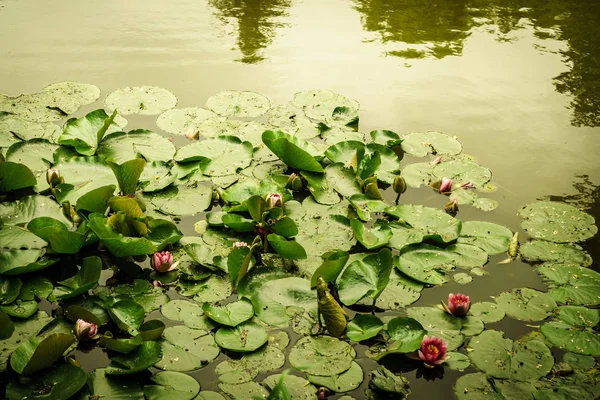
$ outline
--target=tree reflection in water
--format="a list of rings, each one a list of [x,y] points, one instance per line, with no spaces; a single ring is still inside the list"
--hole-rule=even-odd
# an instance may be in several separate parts
[[[282,17],[287,17],[287,10],[292,4],[292,0],[209,0],[209,4],[218,10],[217,17],[226,24],[233,20],[238,24],[237,32],[238,36],[237,43],[238,47],[242,54],[242,58],[238,61],[249,64],[261,62],[265,59],[262,54],[262,50],[269,46],[272,42],[275,36],[275,30],[286,25],[282,21]]]

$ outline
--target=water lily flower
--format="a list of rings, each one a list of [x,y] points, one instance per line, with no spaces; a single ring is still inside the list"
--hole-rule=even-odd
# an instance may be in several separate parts
[[[278,207],[283,208],[284,201],[282,196],[278,193],[270,193],[269,195],[268,193],[266,200],[268,208]]]
[[[450,293],[448,297],[448,304],[442,303],[444,309],[450,314],[457,317],[461,317],[465,316],[468,312],[471,305],[469,296],[459,293],[456,294]]]
[[[286,186],[286,187],[290,188],[294,191],[298,191],[302,189],[303,185],[302,178],[295,173],[292,173],[288,179]]]
[[[190,140],[194,140],[198,139],[199,135],[199,131],[194,127],[191,127],[186,131],[185,136],[186,138]]]
[[[445,177],[443,177],[439,188],[439,192],[442,193],[446,193],[451,192],[453,182],[452,179]]]
[[[419,358],[424,362],[426,366],[433,367],[437,365],[441,364],[447,360],[449,356],[447,354],[447,343],[443,340],[434,336],[430,337],[425,335],[422,340],[420,349],[418,352]]]
[[[176,268],[176,264],[173,264],[173,258],[172,254],[168,251],[163,251],[161,252],[157,252],[152,256],[151,261],[151,265],[154,270],[161,273],[166,272],[172,271]]]
[[[237,241],[239,242],[234,242],[233,244],[233,248],[242,247],[248,247],[248,245],[247,243],[242,241]]]
[[[405,192],[407,188],[407,185],[405,180],[401,175],[397,175],[394,179],[392,187],[393,187],[394,192],[400,195],[401,194]]]
[[[87,322],[82,319],[78,319],[75,324],[74,329],[75,336],[77,337],[78,341],[86,341],[95,339],[98,331],[97,325]]]
[[[451,197],[450,199],[451,201],[444,205],[444,209],[448,214],[455,215],[459,210],[458,203],[456,197]]]
[[[431,165],[436,165],[442,162],[442,156],[439,156],[437,157],[433,160],[431,161]]]
[[[46,179],[47,177],[47,182],[51,187],[53,182],[59,179],[61,175],[60,174],[59,170],[55,168],[51,168],[47,170],[47,174]]]

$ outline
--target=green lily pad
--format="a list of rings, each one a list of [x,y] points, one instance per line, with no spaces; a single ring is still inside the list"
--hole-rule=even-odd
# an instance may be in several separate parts
[[[53,159],[53,154],[59,147],[58,145],[51,143],[47,140],[43,139],[32,139],[32,140],[15,143],[6,151],[6,161],[23,164],[27,166],[33,173],[37,180],[35,190],[40,192],[48,188],[49,186],[46,180],[46,173]]]
[[[516,319],[526,321],[539,321],[545,319],[553,312],[556,307],[556,303],[550,295],[533,289],[525,288],[517,288],[510,292],[504,292],[495,297],[495,301],[506,313],[509,316]]]
[[[202,308],[199,304],[184,300],[173,300],[165,304],[161,308],[161,312],[165,318],[177,321],[182,321],[187,327],[195,329],[211,329],[215,326],[209,318],[205,316]]]
[[[136,380],[129,377],[122,377],[106,374],[106,369],[101,368],[93,371],[89,374],[87,387],[84,387],[81,400],[97,397],[102,398],[120,400],[132,399],[143,400],[144,396],[141,384]]]
[[[486,374],[480,373],[471,373],[459,377],[454,386],[454,392],[458,400],[501,400],[505,398],[494,391],[494,389],[488,379]]]
[[[37,195],[23,197],[19,200],[12,202],[4,202],[0,204],[0,216],[5,224],[12,225],[25,224],[37,217],[51,217],[70,225],[70,223],[64,216],[59,205],[48,197]]]
[[[192,329],[185,326],[176,326],[166,328],[163,333],[164,341],[160,343],[163,354],[162,359],[155,364],[155,367],[165,370],[183,372],[200,369],[219,355],[220,350],[216,343],[214,338],[207,331]]]
[[[254,292],[251,298],[257,317],[264,322],[273,326],[284,327],[288,325],[290,316],[286,312],[287,307],[299,307],[307,311],[316,312],[317,304],[316,292],[310,290],[310,281],[296,277],[289,277],[287,278],[271,280],[263,284],[260,289]]]
[[[203,108],[193,107],[188,108],[178,109],[173,109],[166,111],[159,116],[156,122],[157,126],[166,132],[178,135],[184,135],[191,129],[198,129],[198,126],[207,119],[217,116],[212,112]]]
[[[383,366],[380,366],[369,373],[369,387],[365,392],[368,399],[390,398],[402,400],[406,399],[410,395],[411,391],[409,387],[409,381],[404,376],[395,374]]]
[[[268,339],[268,334],[263,326],[251,321],[247,321],[238,325],[235,327],[223,327],[218,330],[215,335],[215,342],[221,347],[236,352],[251,352],[257,349],[266,343]]]
[[[518,215],[525,220],[520,225],[531,237],[559,243],[576,242],[580,242],[592,237],[597,233],[598,229],[592,216],[572,206],[563,203],[543,201],[528,204],[518,211]]]
[[[467,244],[453,244],[444,249],[444,251],[452,253],[454,265],[464,268],[469,268],[480,267],[486,264],[488,260],[488,254],[483,250],[476,246]]]
[[[222,91],[208,98],[206,105],[210,110],[220,115],[228,117],[257,117],[266,113],[271,107],[270,101],[262,95],[254,92],[246,91]]]
[[[217,392],[211,391],[206,391],[202,390],[194,400],[227,400],[223,395]]]
[[[35,338],[35,335],[48,323],[53,320],[44,311],[39,311],[34,315],[27,319],[20,319],[13,321],[14,327],[14,331],[11,337],[3,340],[2,342],[3,346],[0,349],[0,372],[4,372],[7,367],[9,357],[18,346],[31,338]]]
[[[10,359],[10,364],[13,370],[22,375],[29,375],[48,367],[52,365],[75,341],[73,334],[55,333],[42,337],[33,337],[28,340],[21,343],[13,352]]]
[[[146,193],[159,191],[165,188],[177,180],[177,172],[170,169],[169,164],[162,161],[155,161],[147,163],[139,179],[139,187]]]
[[[87,156],[91,156],[95,154],[99,144],[111,125],[118,130],[118,127],[115,123],[113,126],[113,121],[117,114],[116,112],[109,116],[102,108],[89,113],[85,116],[77,119],[73,118],[68,121],[62,134],[58,139],[58,143],[62,145],[66,145],[74,147],[78,153]]]
[[[449,369],[457,371],[463,371],[470,366],[470,361],[467,355],[457,352],[448,352],[448,358],[443,365]]]
[[[90,104],[97,100],[100,96],[101,91],[97,86],[90,84],[71,81],[61,81],[49,85],[42,89],[42,92],[51,94],[59,98],[68,99],[75,102],[79,105],[85,105]],[[76,111],[76,110],[71,111],[63,110],[69,113]]]
[[[351,391],[357,389],[364,380],[363,370],[359,364],[353,361],[351,365],[350,369],[338,375],[330,376],[321,376],[308,374],[307,377],[310,382],[318,386],[324,386],[337,393],[342,393]]]
[[[499,206],[499,202],[493,199],[487,198],[477,198],[477,199],[473,201],[472,205],[477,208],[483,211],[489,212],[494,210]]]
[[[246,299],[241,299],[241,300],[229,303],[224,306],[212,305],[208,303],[205,303],[202,308],[206,316],[220,324],[232,327],[235,327],[251,318],[254,314],[254,310],[251,302]]]
[[[393,262],[391,253],[389,249],[383,249],[377,254],[372,254],[351,263],[347,266],[338,279],[338,292],[340,300],[346,305],[350,305],[354,304],[365,297],[370,297],[374,303],[390,281],[390,274],[393,267]]]
[[[255,396],[266,399],[269,393],[264,387],[259,384],[255,382],[244,382],[246,383],[236,384],[221,383],[218,385],[221,390],[233,399],[246,400],[254,400]]]
[[[513,235],[511,230],[501,225],[483,221],[466,221],[462,223],[460,235],[457,239],[458,243],[470,244],[478,247],[482,249],[490,255],[500,254],[506,252]]]
[[[0,112],[0,147],[10,147],[11,144],[20,140],[29,140],[37,138],[42,139],[46,139],[54,144],[61,134],[62,130],[60,126],[54,123],[39,123],[27,120],[11,114],[2,115]]]
[[[577,369],[588,370],[592,368],[596,365],[596,361],[594,357],[567,352],[563,356],[563,361],[570,365],[572,367]]]
[[[65,180],[65,184],[59,185],[58,190],[57,199],[61,202],[68,201],[72,204],[76,204],[80,198],[95,189],[111,185],[117,185],[117,181],[115,176],[110,167],[98,157],[78,157],[59,163],[53,167],[58,169]],[[65,220],[63,216],[61,220]]]
[[[408,187],[418,188],[424,185],[429,185],[432,179],[432,175],[434,166],[430,163],[413,163],[406,166],[402,169],[402,175]]]
[[[308,189],[318,203],[327,205],[331,204],[335,204],[340,201],[340,197],[329,182],[326,174],[302,171],[301,174],[306,180]]]
[[[193,300],[200,303],[207,302],[215,302],[223,300],[230,296],[232,292],[232,284],[229,278],[226,278],[219,275],[213,275],[205,281],[198,282],[194,282],[186,288],[186,292],[181,292],[182,295],[189,296],[194,296]]]
[[[519,250],[520,254],[524,261],[529,262],[533,262],[548,261],[557,263],[578,264],[584,266],[588,266],[592,264],[592,259],[588,253],[583,250],[580,246],[572,243],[555,243],[544,240],[532,240],[521,245]]]
[[[29,278],[23,282],[23,286],[20,288],[19,299],[27,301],[35,300],[36,298],[41,299],[46,299],[51,292],[53,288],[53,284],[47,279],[39,276]],[[0,298],[2,297],[0,288]],[[0,282],[2,282],[1,278]]]
[[[107,310],[112,319],[117,325],[121,331],[126,331],[133,335],[137,335],[139,326],[140,326],[144,319],[145,311],[140,305],[132,300],[120,300],[108,307]]]
[[[467,284],[472,282],[473,280],[473,278],[469,275],[465,273],[458,273],[453,275],[453,280],[458,283],[461,284]]]
[[[90,289],[95,286],[100,278],[102,267],[102,261],[99,257],[91,256],[83,259],[83,265],[75,275],[65,280],[58,282],[58,286],[55,287],[49,298],[52,301],[74,297],[87,292]]]
[[[447,243],[458,238],[460,233],[462,224],[460,220],[454,218],[440,210],[419,205],[398,205],[385,210],[386,213],[399,219],[399,223],[416,231],[415,234],[422,234],[424,239],[430,238],[434,240]]]
[[[423,338],[426,332],[422,325],[416,320],[412,318],[402,317],[398,317],[390,320],[387,325],[387,330],[390,336],[390,339],[394,341],[390,344],[389,348],[392,352],[401,353],[406,353],[416,351],[420,346]]]
[[[107,333],[99,339],[99,344],[105,348],[122,354],[126,354],[132,351],[140,345],[141,345],[143,341],[142,336],[138,334],[135,337],[129,338],[118,339],[113,337]]]
[[[145,86],[141,87],[128,87],[116,90],[112,92],[106,97],[105,102],[106,107],[111,110],[118,109],[119,113],[126,115],[132,114],[153,115],[159,114],[176,106],[177,102],[177,98],[172,93],[165,89],[152,86]]]
[[[572,264],[544,263],[537,268],[537,272],[541,275],[549,286],[548,294],[558,303],[562,304],[577,305],[586,305],[590,306],[600,304],[600,274],[591,269]]]
[[[348,343],[332,337],[327,336],[309,337],[300,338],[293,347],[289,355],[289,361],[295,368],[301,371],[312,375],[329,377],[340,374],[350,369],[352,362],[356,355],[355,351]]]
[[[419,157],[425,157],[428,153],[454,155],[458,154],[462,152],[462,145],[457,139],[442,133],[433,131],[424,133],[418,132],[410,133],[403,136],[401,146],[403,151],[409,154]]]
[[[283,378],[283,383],[289,393],[291,399],[308,400],[314,400],[317,388],[304,378],[293,375],[285,375]],[[269,376],[263,380],[263,384],[272,390],[272,394],[282,375],[281,373]]]
[[[151,197],[151,205],[158,211],[164,214],[181,216],[194,215],[197,213],[202,212],[209,208],[212,202],[212,197],[213,189],[212,185],[193,185],[187,186],[171,186],[172,190],[165,192],[165,195],[160,194],[164,192],[154,193],[160,195],[155,197]]]
[[[110,364],[106,369],[105,373],[109,375],[127,375],[142,371],[150,367],[161,360],[162,356],[163,356],[161,346],[158,342],[148,341],[143,343],[135,349],[127,354],[121,355],[111,358]]]
[[[200,385],[197,380],[190,376],[179,372],[169,371],[163,371],[153,375],[150,379],[157,385],[144,385],[144,395],[149,400],[165,400],[175,398],[183,400],[193,400],[200,390]]]
[[[433,170],[433,176],[439,179],[446,177],[452,179],[457,184],[471,183],[477,187],[483,186],[489,182],[492,176],[491,171],[468,158],[464,157],[456,157],[455,159],[445,162],[436,165]]]
[[[7,225],[0,228],[0,242],[3,248],[14,249],[41,249],[47,246],[47,244],[45,240],[29,230],[17,226]]]
[[[435,336],[441,338],[448,343],[448,351],[453,351],[462,345],[465,336],[471,336],[476,335],[482,332],[484,328],[483,322],[476,317],[472,316],[461,318],[455,317],[437,308],[431,307],[413,307],[406,310],[408,315],[416,320],[426,329],[429,336]]]
[[[97,150],[97,155],[104,159],[108,159],[119,164],[135,158],[144,158],[147,162],[160,161],[166,162],[172,160],[176,151],[174,145],[167,139],[151,131],[142,129],[126,132],[118,132],[112,133],[104,137]],[[67,180],[68,184],[72,182]]]
[[[418,281],[434,285],[438,285],[448,282],[444,272],[452,269],[455,258],[453,254],[435,246],[424,244],[413,245],[405,246],[400,254],[399,261],[396,266],[401,272]]]
[[[272,108],[269,112],[270,116],[269,121],[270,124],[277,127],[282,130],[303,139],[310,139],[320,135],[320,130],[318,124],[307,118],[302,110],[293,106],[288,104],[288,105],[279,106]]]
[[[323,168],[314,157],[318,152],[314,146],[310,143],[281,131],[271,131],[269,130],[262,133],[262,140],[265,145],[286,164],[292,168],[304,171],[319,173],[324,172]]]
[[[492,323],[497,322],[503,319],[505,315],[505,311],[498,304],[490,302],[479,302],[477,303],[472,303],[470,309],[470,313],[481,320],[485,323]]]
[[[375,336],[383,329],[384,325],[382,321],[377,317],[373,315],[363,315],[359,314],[354,317],[353,320],[348,323],[346,333],[349,339],[357,342],[371,338]]]
[[[253,151],[253,147],[250,142],[243,142],[238,138],[234,136],[222,136],[212,139],[198,141],[180,148],[175,155],[174,159],[179,162],[202,161],[202,170],[203,174],[211,176],[223,176],[237,173],[240,170],[249,166],[252,160]]]
[[[83,369],[69,364],[63,364],[44,373],[35,377],[30,381],[22,383],[17,380],[11,381],[6,388],[6,395],[7,399],[42,399],[67,400],[76,394],[87,382],[87,374]],[[46,390],[38,390],[43,387]]]
[[[38,303],[35,301],[24,301],[19,300],[7,305],[0,305],[0,311],[10,316],[17,318],[22,318],[26,319],[33,315],[38,309]]]
[[[26,165],[12,162],[0,162],[0,193],[5,193],[19,189],[34,186],[38,183],[33,173]]]
[[[393,234],[391,229],[385,224],[378,224],[372,229],[365,228],[363,224],[358,219],[352,219],[350,222],[355,236],[360,243],[366,248],[371,250],[372,249],[380,248],[388,243]]]
[[[577,306],[562,306],[558,308],[558,321],[553,321],[543,324],[540,329],[548,341],[561,349],[575,353],[580,354],[596,356],[600,356],[600,336],[594,328],[600,323],[600,311]]]
[[[522,381],[537,380],[550,372],[555,362],[551,352],[545,344],[538,340],[522,341],[515,341],[503,338],[503,332],[487,330],[477,336],[473,337],[469,343],[470,350],[469,357],[473,365],[492,377]]]

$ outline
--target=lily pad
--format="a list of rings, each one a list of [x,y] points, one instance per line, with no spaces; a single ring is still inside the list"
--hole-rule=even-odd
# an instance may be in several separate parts
[[[473,278],[469,275],[465,273],[458,273],[453,275],[453,280],[458,283],[461,284],[467,284],[472,282]]]
[[[512,379],[518,381],[524,381],[537,380],[550,372],[554,363],[554,358],[551,352],[545,344],[538,340],[522,341],[515,341],[503,338],[503,332],[487,330],[472,338],[469,344],[470,350],[469,357],[474,365],[490,376],[505,379]]]
[[[102,261],[99,257],[93,256],[83,258],[83,265],[75,275],[65,280],[58,282],[58,286],[55,287],[49,298],[52,301],[74,297],[87,292],[90,289],[96,285],[99,281],[102,268]]]
[[[121,355],[111,358],[110,364],[106,369],[106,374],[111,375],[129,375],[149,368],[156,363],[160,361],[163,356],[161,346],[158,342],[148,341],[143,343],[135,349],[127,354]]]
[[[321,376],[308,374],[307,377],[310,382],[316,385],[326,387],[335,392],[338,393],[348,392],[354,390],[360,386],[364,379],[363,371],[360,365],[353,361],[350,368],[346,371],[338,375],[330,376]]]
[[[562,304],[577,305],[586,305],[591,306],[600,304],[600,274],[594,270],[571,264],[544,263],[537,268],[537,272],[542,276],[549,286],[548,294],[558,303]]]
[[[113,121],[117,114],[116,112],[109,116],[102,108],[89,113],[83,117],[67,121],[65,128],[62,134],[58,139],[58,144],[72,146],[81,154],[86,156],[90,156],[94,155],[102,139],[112,125],[118,129],[116,124],[113,125]]]
[[[260,289],[254,292],[251,298],[257,317],[261,320],[270,325],[280,327],[284,327],[288,325],[290,316],[286,312],[287,307],[298,307],[311,312],[316,312],[317,304],[317,297],[315,292],[311,290],[309,281],[298,277],[287,277],[287,278],[271,280],[263,284]]]
[[[492,175],[490,170],[480,165],[471,159],[464,157],[456,157],[455,159],[436,165],[433,170],[433,176],[439,179],[446,177],[451,178],[457,184],[461,184],[470,183],[477,187],[485,186],[491,179]]]
[[[61,202],[68,201],[72,204],[76,204],[79,198],[85,195],[95,189],[111,185],[117,185],[117,181],[115,176],[110,167],[98,157],[78,157],[59,163],[53,167],[58,169],[65,180],[66,184],[59,185],[58,190],[57,199]],[[63,216],[61,220],[65,220]]]
[[[366,297],[373,299],[373,304],[383,291],[389,282],[390,278],[390,274],[393,267],[393,262],[391,253],[389,249],[383,249],[377,254],[372,254],[351,263],[347,266],[338,279],[338,292],[340,300],[346,305],[351,305]]]
[[[442,133],[432,131],[423,133],[419,132],[411,133],[403,136],[401,145],[404,152],[419,157],[425,157],[428,153],[439,154],[455,155],[462,152],[462,145],[457,139]]]
[[[318,152],[314,146],[310,143],[287,134],[281,131],[265,131],[262,135],[262,140],[265,145],[286,164],[292,168],[304,171],[319,173],[324,172],[323,168],[314,157]]]
[[[466,221],[462,223],[460,235],[457,239],[457,243],[462,243],[474,245],[482,249],[490,255],[500,254],[506,252],[513,234],[511,230],[501,225],[483,221]]]
[[[126,115],[132,114],[153,115],[159,114],[176,106],[177,102],[177,98],[172,93],[165,89],[152,86],[145,86],[141,87],[128,87],[116,90],[112,92],[106,97],[105,102],[106,107],[111,110],[118,109],[119,113]]]
[[[372,229],[365,228],[364,224],[356,219],[351,219],[351,224],[354,234],[357,239],[368,250],[379,248],[387,244],[393,235],[392,230],[385,224],[378,224]]]
[[[492,323],[497,322],[503,319],[505,315],[505,311],[498,304],[490,302],[480,302],[471,304],[470,313],[475,316],[481,320],[485,323]]]
[[[249,166],[252,160],[253,148],[250,142],[242,142],[239,138],[232,136],[222,136],[213,139],[209,139],[195,142],[179,149],[175,155],[175,160],[179,162],[202,161],[202,171],[205,175],[214,176],[223,176],[237,173],[240,170]]]
[[[15,143],[6,151],[6,161],[23,164],[27,166],[33,173],[37,181],[35,190],[41,192],[49,187],[46,181],[46,173],[53,159],[52,155],[59,147],[58,145],[51,143],[47,140],[43,139],[32,139],[32,140]]]
[[[521,227],[532,237],[558,243],[577,242],[583,241],[593,236],[597,233],[598,229],[592,216],[578,209],[573,206],[557,202],[542,201],[528,204],[518,211],[518,215],[525,220],[521,223]]]
[[[521,245],[519,251],[522,258],[527,262],[533,262],[548,261],[557,263],[578,264],[584,266],[588,266],[592,264],[592,259],[588,253],[583,250],[580,246],[572,243],[555,243],[544,240],[532,240]]]
[[[143,400],[144,396],[141,384],[136,380],[126,377],[122,377],[106,374],[106,369],[100,368],[90,372],[87,387],[83,389],[83,399],[88,399],[92,397],[120,400],[132,399]]]
[[[600,356],[600,336],[594,328],[600,323],[600,311],[577,306],[563,306],[558,308],[558,321],[552,321],[542,325],[540,329],[548,341],[561,349],[575,353],[580,354],[596,356]]]
[[[316,387],[312,385],[304,378],[293,375],[286,375],[283,379],[283,383],[289,393],[291,399],[308,400],[313,400],[315,397]],[[273,390],[282,376],[282,373],[269,376],[263,380],[263,384],[265,385],[273,391]]]
[[[556,303],[550,295],[530,288],[517,288],[510,292],[504,292],[495,297],[495,301],[505,311],[507,315],[516,319],[526,321],[539,321],[545,319],[553,312],[556,307]]]
[[[451,270],[455,259],[453,254],[435,246],[424,244],[413,245],[405,246],[400,255],[399,260],[396,266],[401,272],[418,281],[434,285],[440,285],[447,282],[447,278],[444,272]]]
[[[28,167],[23,164],[11,162],[0,162],[0,193],[4,193],[36,185],[37,181],[32,171]]]
[[[164,341],[160,343],[162,350],[162,359],[155,364],[155,367],[165,370],[183,372],[200,369],[219,355],[220,350],[216,343],[214,338],[207,331],[192,329],[185,326],[176,326],[166,328],[163,333]]]
[[[359,314],[354,317],[353,320],[348,323],[346,333],[349,339],[357,342],[371,338],[375,336],[383,329],[384,325],[382,321],[377,317],[373,315],[365,315]]]
[[[210,110],[220,115],[228,117],[257,117],[266,113],[271,107],[270,101],[264,96],[254,92],[244,91],[223,91],[212,96],[207,100],[206,105]]]
[[[295,368],[301,371],[312,375],[329,377],[340,374],[350,369],[352,362],[356,355],[355,351],[348,343],[332,337],[327,336],[309,337],[300,338],[292,349],[289,355],[289,361]]]
[[[169,192],[158,192],[156,197],[151,197],[151,205],[158,211],[164,214],[181,216],[192,215],[202,212],[209,208],[212,202],[213,189],[212,185],[193,185],[187,186],[178,186],[172,188]]]
[[[176,299],[164,304],[161,308],[161,312],[165,318],[177,321],[182,321],[187,327],[195,329],[211,329],[215,326],[210,319],[204,315],[201,305],[185,300]]]
[[[459,377],[454,386],[454,392],[458,400],[501,400],[505,398],[494,391],[494,389],[488,379],[486,374],[480,373],[471,373]]]
[[[212,305],[208,303],[205,303],[202,308],[206,316],[220,324],[232,327],[235,327],[251,318],[254,314],[254,310],[251,302],[246,299],[241,299],[241,300],[229,303],[224,306]]]
[[[71,333],[67,334],[63,333],[55,333],[42,337],[33,337],[28,340],[21,343],[13,352],[10,359],[10,364],[13,370],[22,375],[29,375],[41,370],[50,366],[75,342],[75,338]]]
[[[34,380],[22,383],[17,380],[11,381],[6,388],[6,395],[7,399],[42,399],[67,400],[76,394],[87,382],[87,375],[83,369],[69,364],[63,364],[33,378]],[[41,394],[39,388],[45,388]]]
[[[212,112],[203,108],[193,107],[188,108],[178,109],[173,109],[166,111],[159,116],[156,122],[157,126],[166,132],[178,135],[184,135],[191,129],[198,129],[198,126],[207,119],[217,116]]]
[[[219,388],[225,393],[233,399],[246,400],[254,400],[255,396],[266,399],[269,393],[264,387],[259,384],[255,382],[245,382],[247,383],[236,384],[220,383]]]
[[[385,210],[386,213],[397,218],[399,223],[416,231],[415,234],[422,234],[424,239],[428,238],[447,243],[458,238],[461,231],[462,224],[460,220],[454,218],[440,210],[419,205],[397,205],[399,206],[390,207]]]
[[[135,158],[144,158],[147,162],[160,161],[166,162],[172,160],[176,151],[173,144],[167,139],[151,131],[142,129],[138,129],[127,132],[117,132],[109,134],[103,139],[98,148],[97,155],[104,159],[108,159],[119,164]]]
[[[200,390],[200,385],[197,380],[190,376],[179,372],[169,371],[164,371],[156,374],[149,378],[157,385],[148,385],[144,386],[144,395],[149,400],[166,400],[174,398],[185,400],[193,400]]]
[[[455,317],[437,308],[429,307],[413,307],[406,310],[408,315],[416,320],[426,329],[429,336],[434,336],[442,339],[448,343],[448,351],[453,351],[462,345],[465,336],[470,336],[478,334],[482,331],[484,327],[483,322],[476,317],[468,316],[464,318]]]

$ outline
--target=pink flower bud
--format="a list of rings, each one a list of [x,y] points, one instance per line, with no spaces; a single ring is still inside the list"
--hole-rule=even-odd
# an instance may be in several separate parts
[[[82,319],[78,319],[75,324],[74,328],[74,332],[79,342],[93,340],[97,334],[98,328],[95,324],[87,322]]]
[[[448,306],[444,305],[445,310],[452,315],[457,317],[461,317],[465,316],[468,312],[471,305],[469,296],[464,295],[459,293],[455,294],[450,293],[448,297]]]
[[[425,335],[422,340],[420,349],[418,352],[419,358],[428,366],[432,367],[443,363],[448,359],[447,350],[447,343],[441,339],[433,336],[431,337]]]
[[[151,265],[154,270],[161,273],[172,271],[177,267],[173,263],[173,258],[172,254],[168,251],[163,251],[161,252],[157,252],[152,256],[151,261]]]
[[[248,247],[248,244],[246,242],[240,241],[238,242],[234,242],[233,244],[233,248],[242,247]]]
[[[199,131],[194,127],[191,127],[186,131],[185,136],[186,138],[190,140],[194,140],[198,139],[199,135]]]
[[[47,170],[47,174],[46,179],[47,177],[47,183],[51,186],[54,181],[60,178],[60,173],[58,169],[54,168],[51,168]]]
[[[154,287],[161,287],[163,286],[161,282],[157,280],[154,280],[152,283]]]
[[[284,201],[282,196],[278,193],[270,193],[272,194],[268,194],[266,200],[268,208],[278,207],[283,208]]]
[[[451,192],[453,183],[452,179],[445,177],[443,177],[439,188],[439,192],[442,193],[446,193]]]

